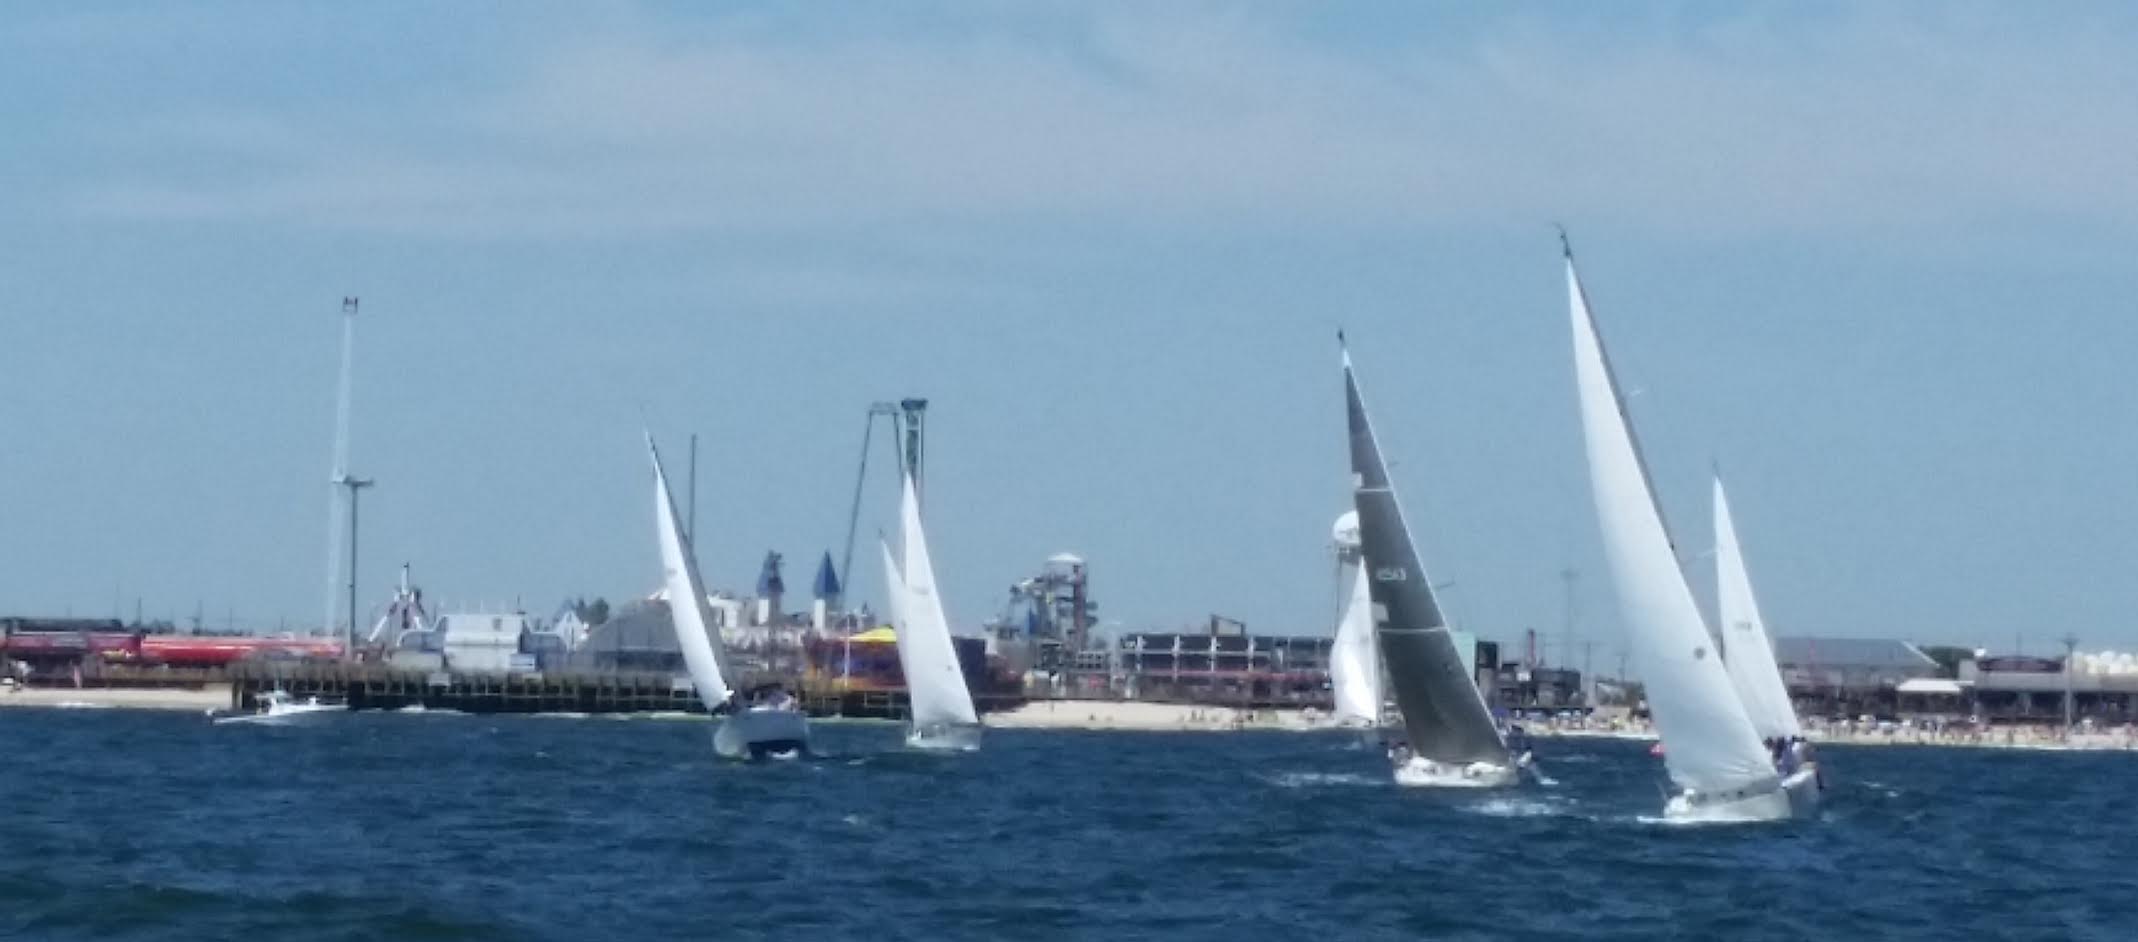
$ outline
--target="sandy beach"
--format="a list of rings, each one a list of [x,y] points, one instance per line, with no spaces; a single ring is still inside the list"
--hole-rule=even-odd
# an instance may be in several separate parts
[[[210,684],[197,689],[133,688],[8,688],[0,691],[0,707],[92,708],[115,708],[190,711],[196,712],[228,708],[230,701],[229,684]]]
[[[1869,746],[1926,746],[2011,749],[2051,751],[2117,751],[2138,750],[2138,732],[2128,728],[2082,730],[2066,736],[2057,727],[2001,726],[1979,732],[1909,728],[1890,729],[1831,726],[1810,726],[1803,733],[1811,742]],[[1534,738],[1616,738],[1653,742],[1657,737],[1652,728],[1642,724],[1605,727],[1553,726],[1538,724],[1527,727]]]
[[[1015,709],[984,715],[985,725],[1002,728],[1164,731],[1224,731],[1246,729],[1303,731],[1330,727],[1319,715],[1299,710],[1245,710],[1228,707],[1186,704],[1120,701],[1044,700],[1030,702]]]
[[[1216,732],[1255,730],[1304,732],[1334,729],[1326,714],[1311,710],[1272,709],[1248,710],[1230,707],[1172,703],[1084,700],[1036,700],[1017,708],[983,715],[985,726],[1008,729],[1110,730],[1161,732]],[[2057,751],[2138,751],[2138,730],[2126,727],[2082,730],[2065,737],[2057,727],[1996,727],[1981,732],[1908,728],[1813,726],[1806,728],[1806,737],[1815,742],[1870,746],[1916,746]],[[228,708],[231,694],[227,684],[211,684],[198,689],[98,688],[0,688],[0,707],[99,709],[111,708],[200,712]],[[1647,724],[1623,721],[1604,725],[1524,724],[1532,738],[1610,738],[1652,741],[1657,737]]]

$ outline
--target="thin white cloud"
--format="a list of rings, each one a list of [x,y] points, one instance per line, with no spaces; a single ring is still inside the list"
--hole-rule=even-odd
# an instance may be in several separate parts
[[[1908,16],[1862,13],[1804,27],[1746,17],[1678,31],[1510,21],[1465,36],[1351,48],[1290,38],[1279,25],[1239,14],[1219,19],[1100,13],[1076,42],[1041,43],[1003,33],[951,38],[841,36],[802,42],[752,42],[716,34],[685,38],[647,23],[562,42],[506,88],[341,114],[248,112],[242,102],[210,102],[212,120],[173,137],[175,148],[250,153],[240,174],[174,180],[147,166],[81,191],[81,209],[114,217],[226,219],[462,237],[562,236],[689,231],[802,231],[944,221],[1099,220],[1156,225],[1373,226],[1446,223],[1531,225],[1548,218],[1592,219],[1665,231],[1898,232],[2037,216],[2126,223],[2138,207],[2138,120],[2120,104],[2138,98],[2138,61],[2083,24],[2022,29],[1961,14]]]

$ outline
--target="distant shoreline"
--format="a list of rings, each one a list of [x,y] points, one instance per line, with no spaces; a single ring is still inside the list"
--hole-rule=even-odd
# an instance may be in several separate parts
[[[1227,706],[1108,700],[1049,700],[1032,700],[1016,708],[983,715],[982,724],[993,728],[1212,732],[1246,730],[1305,731],[1336,728],[1320,714],[1296,709],[1244,709]]]
[[[1223,706],[1125,701],[1038,700],[1010,710],[983,714],[982,725],[995,728],[1217,732],[1250,729],[1301,731],[1332,728],[1317,715],[1302,710],[1247,710]],[[197,712],[229,708],[231,693],[229,684],[210,684],[198,689],[29,687],[0,690],[0,707],[71,709],[112,709]],[[822,717],[820,722],[899,722],[858,718]],[[660,718],[658,714],[617,714]],[[529,715],[578,716],[570,713]]]
[[[1034,700],[1012,709],[982,715],[982,725],[998,729],[1212,733],[1240,731],[1316,732],[1340,730],[1318,711],[1291,709],[1245,709],[1225,706],[1110,700]],[[1908,729],[1894,731],[1809,729],[1806,737],[1816,743],[1860,746],[1937,747],[2061,752],[2138,751],[2138,731],[2128,728],[2078,734],[2066,739],[2047,727],[2000,727],[1981,734],[1937,733]],[[0,690],[0,708],[97,709],[204,712],[229,708],[231,692],[229,684],[209,684],[197,689],[151,688],[15,688]],[[1615,739],[1652,743],[1657,737],[1649,728],[1555,727],[1542,723],[1526,725],[1533,739]],[[821,722],[892,723],[897,721],[826,717]],[[653,714],[618,714],[615,718],[638,716],[660,718]],[[525,714],[575,717],[580,714]]]
[[[229,708],[231,693],[230,684],[206,684],[198,689],[174,688],[108,688],[18,687],[0,690],[0,707],[38,707],[58,709],[118,709],[199,712]]]
[[[1813,728],[1805,731],[1805,739],[1818,744],[1889,747],[1935,747],[2068,752],[2138,751],[2138,735],[2129,729],[2074,734],[2069,739],[2058,736],[2053,728],[2033,727],[2000,727],[1981,734],[1933,733],[1921,730],[1855,731]],[[1620,739],[1652,743],[1658,738],[1651,729],[1554,728],[1540,725],[1530,729],[1536,739],[1565,738]]]

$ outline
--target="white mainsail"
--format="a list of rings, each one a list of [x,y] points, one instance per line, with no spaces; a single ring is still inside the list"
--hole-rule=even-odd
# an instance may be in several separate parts
[[[904,480],[901,508],[903,544],[903,591],[901,620],[897,625],[897,648],[908,691],[912,726],[917,730],[943,726],[974,726],[979,722],[955,649],[947,618],[939,596],[920,516],[918,497],[910,476]]]
[[[656,512],[664,570],[664,589],[678,643],[700,700],[710,713],[728,701],[732,695],[719,642],[713,632],[706,593],[692,553],[686,541],[658,453],[649,434],[646,438],[655,474]]]
[[[1671,777],[1680,788],[1714,794],[1774,780],[1774,768],[1725,670],[1678,562],[1604,350],[1569,252],[1566,266],[1576,374],[1592,482],[1602,537],[1653,720],[1665,747],[1665,762]]]
[[[1759,613],[1720,476],[1714,480],[1713,524],[1715,529],[1718,614],[1724,646],[1725,666],[1758,733],[1764,738],[1801,736],[1801,727],[1781,677],[1770,640]]]
[[[1334,695],[1334,715],[1339,724],[1376,725],[1380,722],[1382,699],[1367,568],[1362,559],[1355,567],[1355,578],[1332,644],[1330,670]]]

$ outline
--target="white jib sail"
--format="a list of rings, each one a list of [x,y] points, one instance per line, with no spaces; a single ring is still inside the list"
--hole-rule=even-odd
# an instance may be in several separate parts
[[[1594,495],[1603,543],[1653,720],[1665,747],[1665,763],[1674,782],[1682,788],[1714,793],[1774,777],[1772,765],[1726,673],[1677,560],[1570,256],[1566,261],[1577,380]]]
[[[1714,483],[1713,523],[1715,528],[1718,613],[1728,674],[1739,692],[1755,728],[1762,737],[1799,737],[1802,731],[1776,662],[1771,642],[1761,619],[1721,480],[1717,477]]]
[[[1334,716],[1339,723],[1375,725],[1379,723],[1382,703],[1367,568],[1363,560],[1355,567],[1356,575],[1332,644],[1330,667],[1334,696]]]
[[[904,574],[900,571],[888,543],[880,541],[884,565],[886,598],[886,619],[896,632],[903,633],[907,610],[911,607],[908,601]]]
[[[898,652],[908,691],[913,727],[920,728],[941,725],[977,725],[977,715],[955,651],[947,618],[940,599],[920,517],[918,498],[910,477],[904,483],[900,514],[904,548],[903,571],[904,576],[903,621],[896,627]]]
[[[664,571],[664,589],[679,647],[701,702],[710,712],[729,700],[732,694],[718,640],[713,629],[703,584],[694,559],[682,535],[682,529],[659,456],[649,434],[648,445],[655,473],[656,513]]]

